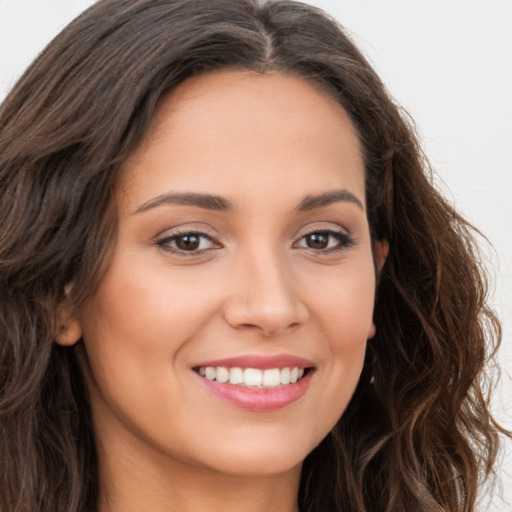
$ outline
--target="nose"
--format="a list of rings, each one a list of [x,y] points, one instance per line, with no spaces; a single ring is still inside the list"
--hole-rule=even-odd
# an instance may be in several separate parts
[[[231,281],[229,288],[230,294],[226,301],[224,309],[224,316],[226,321],[230,326],[239,330],[252,330],[264,336],[275,336],[289,331],[305,323],[309,316],[309,311],[301,297],[304,290],[300,290],[297,280],[291,275],[290,266],[276,257],[269,255],[263,255],[261,252],[250,257],[238,261],[233,272],[230,277]]]

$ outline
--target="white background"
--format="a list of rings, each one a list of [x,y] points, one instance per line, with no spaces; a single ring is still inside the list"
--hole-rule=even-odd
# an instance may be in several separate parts
[[[309,0],[337,18],[351,33],[384,80],[393,95],[415,119],[427,153],[437,174],[439,185],[450,200],[478,227],[487,235],[495,249],[484,250],[494,271],[493,304],[503,321],[504,337],[501,352],[502,377],[499,392],[494,401],[495,414],[507,427],[512,428],[512,0],[313,0]],[[24,69],[51,38],[75,16],[94,2],[90,0],[0,0],[0,102]],[[508,442],[506,456],[501,466],[502,492],[495,492],[489,509],[493,512],[512,512],[512,443]]]

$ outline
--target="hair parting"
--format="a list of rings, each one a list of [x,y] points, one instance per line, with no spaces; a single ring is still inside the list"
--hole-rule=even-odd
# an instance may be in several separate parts
[[[365,163],[368,218],[373,240],[389,242],[389,256],[380,273],[374,317],[378,332],[368,346],[364,368],[355,394],[337,426],[304,461],[299,497],[301,512],[473,512],[481,484],[492,475],[502,429],[491,416],[487,394],[492,386],[483,373],[500,343],[500,324],[487,305],[487,285],[473,229],[436,191],[413,127],[342,27],[319,10],[293,1],[217,0],[101,0],[76,19],[37,58],[0,106],[0,455],[0,510],[15,512],[96,511],[99,485],[98,464],[88,397],[79,362],[81,348],[55,345],[61,308],[75,308],[95,291],[116,239],[116,206],[113,199],[120,165],[140,143],[164,94],[194,75],[230,69],[295,75],[315,85],[343,106],[357,130]]]

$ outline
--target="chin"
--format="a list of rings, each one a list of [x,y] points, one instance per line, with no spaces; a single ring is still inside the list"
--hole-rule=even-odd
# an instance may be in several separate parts
[[[208,457],[207,465],[219,472],[232,475],[256,477],[269,477],[290,472],[299,471],[305,458],[321,441],[321,436],[310,436],[306,439],[299,439],[295,436],[283,431],[269,436],[262,432],[255,432],[247,436],[235,436],[222,443],[215,443],[216,447],[215,453],[203,454]]]

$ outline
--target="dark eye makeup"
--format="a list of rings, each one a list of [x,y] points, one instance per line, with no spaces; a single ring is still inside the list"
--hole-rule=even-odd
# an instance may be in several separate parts
[[[210,250],[222,248],[221,244],[215,241],[213,237],[207,233],[198,231],[188,230],[183,230],[168,236],[167,236],[156,241],[156,245],[167,252],[188,256],[198,255]]]
[[[208,251],[223,248],[222,244],[217,241],[213,236],[205,232],[190,230],[183,230],[157,240],[154,244],[164,251],[183,256],[195,256],[203,254]],[[291,246],[296,249],[305,249],[316,253],[329,254],[343,251],[351,247],[355,244],[354,238],[345,232],[329,229],[317,229],[303,235],[296,241]]]
[[[322,251],[322,253],[332,253],[342,251],[351,247],[356,243],[353,237],[344,232],[330,229],[325,229],[323,230],[314,230],[302,236],[293,246],[296,247],[310,249],[316,251]]]

